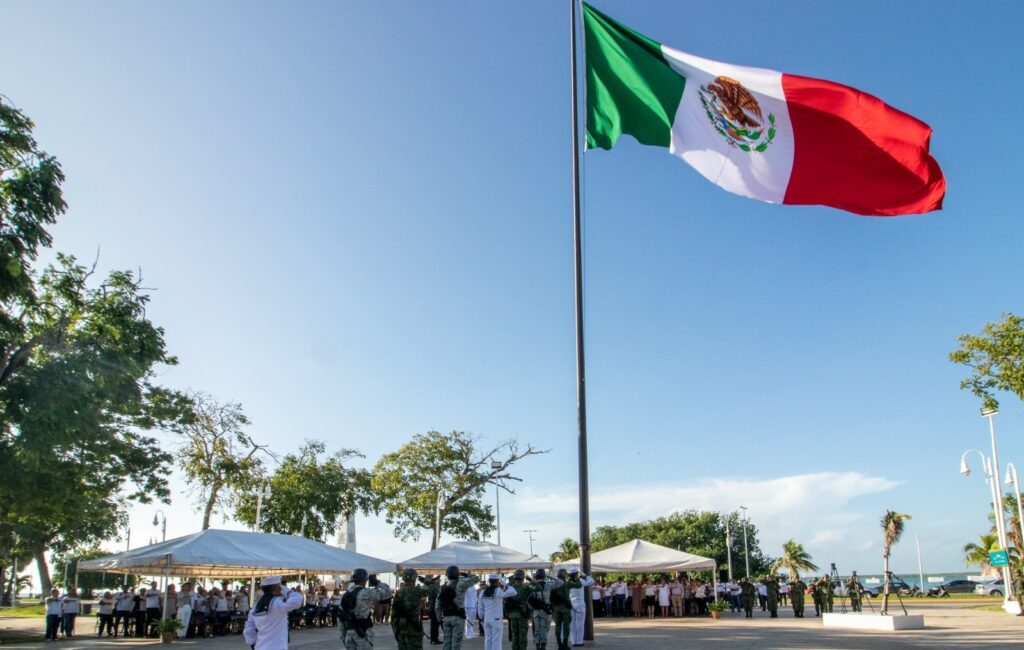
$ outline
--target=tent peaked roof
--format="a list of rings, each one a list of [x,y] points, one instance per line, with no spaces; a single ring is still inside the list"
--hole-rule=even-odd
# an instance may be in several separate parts
[[[551,563],[534,556],[484,541],[454,541],[431,551],[398,563],[401,567],[442,571],[453,564],[463,570],[547,568]]]
[[[349,551],[298,536],[214,529],[207,530],[109,556],[81,562],[78,570],[151,575],[196,576],[231,578],[267,574],[312,573],[329,574],[348,573],[357,568],[364,568],[371,573],[393,572],[396,564],[378,558]]]
[[[625,543],[593,554],[591,558],[591,571],[599,572],[645,573],[667,571],[689,571],[715,569],[717,564],[715,560],[662,546],[638,539],[635,539]],[[568,566],[578,564],[580,560],[573,560],[563,563]]]

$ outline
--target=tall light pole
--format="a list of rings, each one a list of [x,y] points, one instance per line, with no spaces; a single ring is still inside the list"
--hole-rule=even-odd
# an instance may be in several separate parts
[[[966,460],[969,453],[977,453],[982,460],[986,480],[989,484],[994,517],[997,527],[997,535],[1001,548],[1006,548],[999,524],[1001,511],[1000,489],[997,484],[999,480],[993,470],[994,465],[990,459],[984,456],[982,452],[972,449],[964,452],[961,459],[960,472],[964,477],[970,476],[971,471]],[[1007,598],[1009,598],[1009,591],[1012,587],[1008,574],[1007,568],[1003,566],[1002,571],[1006,588]]]
[[[997,531],[999,535],[1001,548],[1005,550],[1009,548],[1006,532],[1005,516],[1002,499],[1002,490],[999,484],[1000,472],[994,426],[994,416],[998,413],[998,409],[991,407],[981,407],[981,416],[987,418],[989,423],[992,452],[992,479],[996,494],[996,515]],[[1002,571],[1006,588],[1006,601],[1012,599],[1015,595],[1008,567],[1003,567]]]
[[[158,509],[155,514],[153,520],[153,526],[155,527],[161,524],[162,528],[161,531],[162,535],[161,542],[166,541],[166,525],[167,521],[165,513],[161,510]]]
[[[501,547],[501,530],[500,507],[500,492],[501,486],[497,483],[495,483],[496,491],[496,513],[497,527],[496,526],[497,533],[497,545]],[[491,470],[500,470],[502,466],[502,462],[495,460],[491,460]]]
[[[130,550],[131,530],[130,525],[127,529],[126,538],[126,551]],[[128,574],[125,572],[123,579],[123,590],[127,591],[128,578]]]
[[[743,523],[744,545],[745,569],[746,573],[746,577],[749,581],[750,575],[749,552],[748,544],[747,527],[748,522],[747,506],[740,506],[740,508],[743,512]]]
[[[528,534],[530,554],[531,558],[533,555],[533,542],[534,540],[533,533],[537,532],[537,529],[526,529],[522,531]]]
[[[729,582],[733,581],[731,550],[731,536],[730,523],[731,513],[725,517],[726,531],[727,561]]]

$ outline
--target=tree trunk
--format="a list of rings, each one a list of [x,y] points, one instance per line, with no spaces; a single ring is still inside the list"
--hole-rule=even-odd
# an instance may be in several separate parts
[[[48,565],[45,558],[45,550],[41,548],[36,548],[34,554],[38,573],[40,577],[40,581],[41,599],[45,599],[49,594],[52,588],[52,582]]]
[[[210,525],[210,520],[217,501],[217,497],[220,487],[219,485],[211,486],[210,495],[205,505],[202,526],[203,531],[209,529]]]
[[[889,599],[891,580],[889,570],[889,554],[887,553],[883,556],[884,564],[884,584],[883,597],[881,609],[881,614],[884,615],[888,614],[887,608]]]
[[[9,590],[4,590],[3,594],[0,598],[0,605],[6,606],[10,606],[13,604],[8,594]],[[0,565],[0,585],[7,584],[7,565]],[[12,566],[12,579],[14,576],[14,571]]]

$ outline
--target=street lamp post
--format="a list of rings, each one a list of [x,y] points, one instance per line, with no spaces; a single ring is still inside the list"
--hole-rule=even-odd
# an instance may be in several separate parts
[[[1005,517],[1002,499],[1002,490],[999,484],[1000,471],[994,425],[994,416],[998,413],[998,409],[991,407],[981,407],[981,417],[988,418],[992,451],[992,468],[993,484],[995,488],[997,511],[996,515],[997,531],[999,535],[1001,548],[1005,550],[1008,546]],[[1003,566],[1002,571],[1006,588],[1006,601],[1011,600],[1015,595],[1011,578],[1008,568]]]
[[[993,513],[997,528],[997,536],[1001,548],[1006,548],[1001,526],[999,525],[1001,512],[1000,490],[997,476],[993,471],[994,463],[981,452],[977,450],[972,449],[964,452],[961,459],[960,472],[964,477],[970,476],[971,471],[966,460],[969,453],[977,453],[982,460],[986,480],[990,487],[990,498],[992,499]],[[1002,571],[1008,600],[1012,586],[1006,567],[1002,567]]]
[[[733,580],[731,550],[730,515],[727,515],[725,520],[726,528],[727,559],[728,577],[730,584]]]
[[[747,526],[749,520],[746,506],[740,506],[740,508],[743,512],[743,523],[744,545],[745,569],[747,579],[749,580],[750,576],[749,551],[748,545]]]
[[[130,550],[131,530],[128,526],[126,534],[126,551]],[[123,578],[123,591],[127,591],[128,578],[128,574],[126,573]]]
[[[497,525],[496,529],[497,533],[497,545],[501,547],[501,531],[500,508],[500,492],[501,486],[497,483],[495,483],[496,491],[496,521]],[[500,470],[502,466],[502,462],[495,460],[491,460],[491,470]]]
[[[534,540],[533,533],[537,532],[537,529],[526,529],[522,531],[528,534],[530,554],[531,558],[533,555],[533,544],[532,546]]]
[[[167,520],[166,515],[162,510],[158,509],[153,518],[153,527],[161,525],[161,542],[166,542],[166,526]],[[161,582],[162,595],[163,599],[162,618],[166,620],[169,616],[168,612],[169,608],[167,593],[169,580],[165,573]]]

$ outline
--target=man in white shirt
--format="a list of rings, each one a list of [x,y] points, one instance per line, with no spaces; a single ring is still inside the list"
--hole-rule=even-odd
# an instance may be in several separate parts
[[[134,589],[123,589],[115,595],[114,620],[114,636],[117,636],[120,628],[123,635],[127,636],[128,623],[131,616],[131,610],[133,605],[134,595]]]
[[[78,596],[77,590],[72,587],[62,600],[62,627],[65,638],[70,638],[74,636],[75,621],[80,611],[80,606],[81,602]]]
[[[579,580],[581,587],[569,589],[569,593],[572,610],[570,629],[569,643],[574,646],[583,646],[584,629],[586,616],[586,603],[584,595],[586,587],[595,585],[592,577],[580,573],[578,567],[569,568],[570,581]]]
[[[303,596],[300,591],[291,591],[283,584],[280,576],[267,576],[260,581],[264,592],[262,596],[249,613],[243,632],[245,642],[256,650],[288,650],[288,613],[302,606]]]
[[[627,593],[627,584],[620,580],[616,580],[612,585],[613,596],[614,596],[613,607],[615,616],[626,616],[626,610],[625,606]]]
[[[113,611],[116,600],[110,591],[105,591],[98,603],[100,621],[99,626],[98,637],[102,637],[106,628],[107,636],[113,636]]]
[[[502,639],[503,599],[515,596],[517,592],[515,588],[500,579],[498,575],[493,573],[488,575],[488,585],[481,592],[478,599],[477,610],[478,617],[483,621],[484,633],[484,650],[502,650]]]
[[[677,617],[682,617],[683,613],[683,587],[677,576],[669,585],[670,595],[670,599],[673,615]]]
[[[45,599],[46,614],[45,633],[45,639],[49,641],[57,641],[57,636],[61,621],[62,615],[62,601],[58,589],[52,589],[49,597]]]
[[[151,588],[146,591],[146,628],[154,621],[159,621],[162,617],[161,607],[162,603],[162,594],[158,588],[158,582],[151,582]]]

